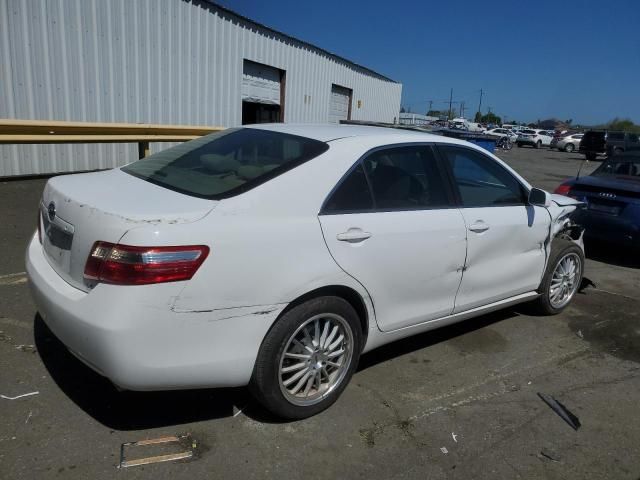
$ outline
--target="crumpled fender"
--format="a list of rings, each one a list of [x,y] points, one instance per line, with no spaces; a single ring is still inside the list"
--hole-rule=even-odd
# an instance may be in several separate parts
[[[551,219],[550,228],[550,233],[545,247],[546,251],[547,263],[550,256],[551,249],[553,242],[556,238],[560,238],[574,242],[584,253],[584,241],[583,243],[584,228],[573,221],[572,214],[579,208],[583,207],[585,203],[569,197],[555,194],[551,194],[551,205],[547,207]]]

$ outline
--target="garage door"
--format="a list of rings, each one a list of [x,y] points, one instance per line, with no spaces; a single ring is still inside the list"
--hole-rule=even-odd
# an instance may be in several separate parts
[[[273,105],[280,105],[281,93],[281,75],[279,69],[265,65],[245,60],[243,67],[242,94],[243,102],[259,103]]]
[[[338,123],[342,120],[350,119],[350,107],[352,92],[352,90],[336,85],[332,85],[331,91],[329,115],[329,123]]]

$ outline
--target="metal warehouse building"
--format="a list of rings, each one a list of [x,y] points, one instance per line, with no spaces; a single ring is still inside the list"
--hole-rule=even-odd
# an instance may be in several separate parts
[[[252,21],[211,2],[194,0],[0,0],[0,118],[220,126],[226,127],[255,122],[335,122],[345,119],[391,122],[398,116],[402,86],[389,78],[310,44]],[[136,144],[93,144],[86,145],[0,145],[0,176],[34,174],[115,167],[138,158]],[[152,144],[152,150],[166,148],[167,144]]]

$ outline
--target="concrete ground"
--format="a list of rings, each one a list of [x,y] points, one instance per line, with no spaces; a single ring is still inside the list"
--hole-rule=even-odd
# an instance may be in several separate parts
[[[54,338],[37,315],[24,277],[23,252],[35,225],[36,207],[45,179],[0,182],[0,343],[0,394],[10,397],[35,391],[39,394],[12,400],[0,398],[0,468],[5,479],[60,478],[78,479],[127,478],[460,478],[639,479],[640,470],[640,326],[638,257],[618,249],[589,249],[586,276],[598,286],[586,289],[563,314],[555,317],[529,317],[522,308],[503,311],[392,344],[365,355],[349,387],[331,409],[313,418],[297,422],[280,422],[258,407],[244,389],[154,393],[118,393],[108,382],[81,364]],[[552,189],[565,178],[575,174],[582,160],[577,154],[515,148],[499,155],[537,186]],[[117,471],[122,443],[190,432],[198,447],[192,460],[135,467]],[[578,417],[582,427],[575,432],[537,396],[538,391],[555,397]],[[133,457],[166,453],[167,449],[136,447]],[[593,163],[584,166],[585,173],[598,165]]]

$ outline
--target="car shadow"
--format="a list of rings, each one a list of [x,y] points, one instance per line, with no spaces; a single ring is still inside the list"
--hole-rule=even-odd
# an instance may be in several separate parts
[[[236,405],[236,410],[250,403],[249,395],[245,388],[187,390],[156,392],[134,392],[117,390],[109,380],[93,371],[73,355],[68,350],[46,325],[40,316],[36,315],[34,322],[34,337],[38,352],[51,377],[65,394],[79,407],[93,418],[110,429],[126,431],[186,424],[199,421],[217,419],[232,416]]]
[[[290,422],[270,413],[253,399],[246,388],[184,390],[158,392],[142,392],[120,391],[107,379],[95,372],[71,354],[37,314],[34,320],[34,331],[35,343],[41,358],[51,377],[62,391],[80,408],[94,419],[110,429],[124,431],[138,430],[180,425],[196,422],[231,417],[240,410],[249,418],[262,423],[278,424]],[[439,328],[390,343],[363,355],[359,361],[358,371],[362,371],[387,361],[452,339],[519,315],[514,308],[495,312],[467,321]]]
[[[412,353],[429,347],[481,329],[504,320],[516,317],[520,315],[515,309],[506,309],[490,313],[467,321],[463,321],[450,325],[432,330],[387,344],[363,355],[359,361],[358,371],[362,371],[397,357]]]
[[[636,269],[640,268],[640,255],[630,247],[621,247],[617,245],[604,243],[600,241],[585,240],[585,253],[587,258],[593,260],[611,265]]]

